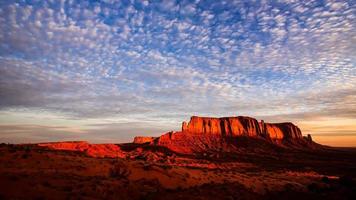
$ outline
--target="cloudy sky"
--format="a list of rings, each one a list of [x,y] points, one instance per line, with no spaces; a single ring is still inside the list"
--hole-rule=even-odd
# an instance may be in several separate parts
[[[339,146],[356,146],[356,4],[355,0],[343,1],[302,1],[296,0],[276,1],[198,1],[144,1],[140,0],[104,1],[25,1],[0,1],[0,142],[21,143],[66,140],[87,140],[93,142],[128,142],[136,135],[158,135],[171,130],[179,130],[183,120],[189,120],[191,115],[212,116],[232,116],[245,115],[273,122],[290,121],[300,126],[304,134],[311,133],[317,142]]]

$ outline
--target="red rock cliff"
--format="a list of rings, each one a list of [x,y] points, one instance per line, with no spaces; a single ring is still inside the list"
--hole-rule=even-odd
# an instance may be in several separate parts
[[[259,125],[260,125],[261,134],[264,135],[265,135],[274,140],[281,140],[300,139],[304,138],[302,136],[301,130],[298,127],[293,124],[289,122],[283,123],[264,123],[263,119]]]
[[[228,144],[226,138],[230,141],[238,140],[238,136],[244,136],[264,139],[279,144],[289,144],[303,146],[305,142],[302,136],[300,129],[292,123],[264,123],[263,120],[259,123],[255,118],[241,116],[237,117],[226,117],[218,118],[193,116],[188,123],[183,121],[182,126],[182,132],[170,132],[163,135],[152,141],[151,144],[168,147],[170,149],[177,152],[186,153],[206,151],[208,149],[227,149],[236,148]]]
[[[185,122],[183,122],[182,127],[182,132],[188,132],[191,134],[217,135],[224,136],[257,136],[261,134],[260,130],[259,125],[256,119],[248,117],[238,116],[240,117],[225,117],[221,118],[201,117],[193,116],[188,124]]]

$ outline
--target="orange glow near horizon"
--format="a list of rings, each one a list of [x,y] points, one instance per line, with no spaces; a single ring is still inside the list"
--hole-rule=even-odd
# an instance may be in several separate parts
[[[120,143],[131,142],[135,136],[141,135],[146,136],[159,136],[163,133],[171,130],[180,131],[180,121],[185,119],[178,119],[169,123],[161,120],[144,122],[133,119],[118,119],[114,118],[105,120],[105,122],[96,126],[98,122],[97,119],[79,120],[72,120],[52,113],[26,112],[3,112],[2,117],[0,114],[0,142],[11,143],[28,143],[64,141],[87,141],[91,143]],[[301,120],[285,119],[298,126],[301,130],[303,135],[311,134],[315,142],[325,145],[339,147],[356,147],[356,120],[351,118],[330,118],[299,119]],[[281,119],[272,119],[265,120],[275,122],[281,121]]]
[[[356,147],[356,136],[330,136],[322,135],[324,136],[314,135],[316,136],[312,136],[314,141],[320,144],[329,146],[338,147]]]
[[[307,120],[299,122],[298,124],[302,131],[304,135],[311,134],[314,141],[321,144],[330,146],[343,147],[356,147],[356,120],[351,118],[333,118],[324,118],[312,120]]]

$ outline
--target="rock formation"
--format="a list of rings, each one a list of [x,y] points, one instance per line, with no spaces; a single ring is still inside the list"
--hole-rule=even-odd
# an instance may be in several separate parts
[[[265,123],[263,120],[259,123],[256,119],[249,117],[242,116],[236,117],[224,117],[220,118],[202,117],[193,116],[189,123],[183,122],[182,127],[182,132],[190,134],[213,135],[225,137],[246,136],[254,137],[261,136],[266,136],[274,140],[293,139],[301,139],[302,135],[300,129],[296,126],[290,122],[284,123]]]
[[[150,143],[151,142],[156,138],[154,137],[150,137],[140,136],[136,136],[135,138],[134,136],[134,139],[133,143],[138,144]]]
[[[128,145],[102,144],[90,144],[86,142],[67,142],[45,143],[37,144],[41,146],[47,147],[52,149],[78,151],[83,152],[90,156],[97,157],[124,157],[136,155],[140,156],[143,152],[142,144],[147,149],[154,149],[158,146],[161,148],[178,153],[185,154],[205,153],[209,152],[218,155],[215,153],[240,151],[243,148],[248,148],[254,151],[266,151],[266,147],[268,148],[274,145],[289,148],[297,148],[316,147],[310,135],[303,137],[300,129],[290,122],[282,123],[266,123],[262,120],[260,123],[254,118],[242,116],[234,117],[226,117],[218,118],[193,116],[188,123],[183,121],[181,131],[177,132],[172,131],[164,134],[159,137],[147,137],[139,136],[135,137],[132,146]],[[133,153],[136,148],[137,152]]]
[[[201,117],[193,116],[188,124],[183,121],[182,132],[188,132],[192,134],[204,134],[211,135],[232,136],[230,137],[237,136],[256,136],[260,134],[259,126],[257,120],[249,117],[241,117],[243,116],[235,117],[214,118],[206,117]]]
[[[306,139],[303,138],[301,131],[297,126],[289,122],[283,123],[266,123],[262,120],[260,123],[254,118],[242,116],[234,117],[226,117],[218,118],[193,116],[188,123],[183,121],[182,126],[182,130],[179,132],[169,132],[151,141],[150,144],[154,145],[163,146],[177,152],[186,153],[199,152],[214,149],[230,149],[237,147],[226,141],[239,140],[239,137],[248,137],[265,140],[280,145],[294,145],[294,147],[301,147],[307,143],[306,141],[312,141],[310,136]]]
[[[311,143],[312,142],[313,142],[312,138],[310,134],[307,134],[307,136],[303,136],[305,139],[306,140]]]
[[[73,141],[68,142],[59,142],[41,143],[37,145],[39,146],[46,147],[50,149],[60,150],[75,151],[83,152],[90,156],[95,157],[105,157],[116,158],[118,157],[123,158],[125,157],[125,153],[121,150],[119,146],[114,144],[91,144],[87,142],[83,141]]]
[[[294,139],[300,139],[302,138],[302,134],[300,129],[296,126],[293,124],[289,122],[285,123],[264,123],[263,119],[259,124],[259,126],[260,124],[261,134],[266,136],[272,139],[273,140]]]

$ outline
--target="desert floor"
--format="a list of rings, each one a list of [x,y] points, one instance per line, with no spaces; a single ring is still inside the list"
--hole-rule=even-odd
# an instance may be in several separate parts
[[[184,156],[167,157],[162,152],[152,151],[150,155],[160,159],[150,159],[146,157],[132,159],[128,158],[98,158],[90,157],[81,152],[51,150],[33,145],[15,145],[1,144],[0,149],[0,199],[142,199],[273,199],[356,199],[356,149],[348,148],[326,148],[322,150],[305,151],[297,150],[283,150],[272,153],[250,152],[235,152],[233,156],[200,157]]]

